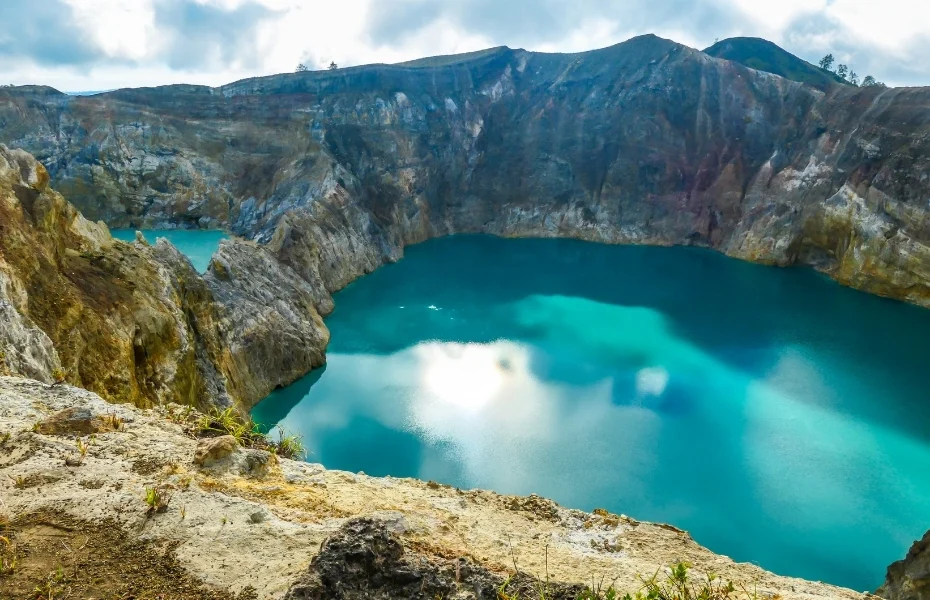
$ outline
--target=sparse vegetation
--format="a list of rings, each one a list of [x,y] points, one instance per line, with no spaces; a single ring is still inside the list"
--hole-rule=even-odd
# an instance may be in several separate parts
[[[0,577],[12,574],[16,568],[18,563],[18,556],[16,544],[4,536],[0,536]],[[5,525],[1,528],[5,529],[7,525]]]
[[[52,377],[56,385],[64,383],[67,377],[67,373],[61,368],[55,368],[52,372]]]
[[[296,68],[294,72],[306,72],[310,70],[308,66],[307,65],[303,63],[299,63]]]
[[[49,574],[45,582],[35,587],[35,600],[52,600],[63,597],[65,590],[64,584],[66,581],[66,576],[63,568],[59,565],[56,570]]]
[[[200,417],[195,428],[195,433],[200,436],[207,436],[230,435],[236,439],[240,446],[270,451],[280,457],[292,459],[306,459],[306,452],[300,437],[294,434],[289,434],[279,426],[277,439],[271,439],[261,431],[261,426],[251,419],[244,419],[230,407],[223,410],[215,409],[210,413]]]
[[[838,64],[835,70],[833,67],[835,59],[832,53],[823,57],[818,64],[820,68],[834,74],[842,80],[851,85],[860,86],[859,75],[846,64]],[[887,87],[884,83],[877,81],[872,75],[867,75],[861,82],[861,87],[879,87],[883,88]]]
[[[124,420],[120,417],[113,413],[107,413],[102,417],[102,421],[104,426],[114,431],[122,431],[124,428]]]
[[[279,426],[278,429],[279,436],[277,440],[270,443],[271,451],[281,457],[290,459],[301,460],[306,459],[306,451],[299,435],[293,434],[287,434],[283,428]]]
[[[267,444],[267,439],[261,432],[258,424],[250,419],[246,420],[241,417],[231,407],[223,410],[214,408],[212,412],[201,417],[198,423],[199,435],[232,435],[242,447],[261,447]]]
[[[167,419],[175,424],[185,425],[190,423],[194,412],[193,406],[187,405],[184,409],[179,411],[174,408],[175,405],[168,405],[167,412]]]
[[[81,466],[83,463],[89,448],[89,444],[80,438],[76,438],[76,448],[78,456],[75,458],[66,458],[66,466]]]
[[[164,486],[157,486],[153,488],[146,488],[145,493],[145,503],[149,506],[148,513],[149,516],[166,511],[170,502],[171,496],[170,492]]]
[[[333,60],[328,67],[329,70],[336,70],[339,68],[337,64]]]

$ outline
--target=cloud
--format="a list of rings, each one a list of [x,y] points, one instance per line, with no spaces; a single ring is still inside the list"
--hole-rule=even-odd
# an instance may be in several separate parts
[[[275,17],[278,13],[257,2],[246,2],[234,8],[229,8],[186,0],[161,0],[155,4],[155,27],[170,40],[165,46],[164,60],[170,68],[184,70],[234,64],[247,68],[257,67],[262,63],[257,30],[265,20]]]
[[[301,61],[319,69],[332,60],[343,66],[408,60],[424,56],[471,51],[501,45],[550,52],[577,52],[611,45],[643,33],[653,33],[699,49],[711,45],[717,37],[753,36],[766,38],[812,63],[829,52],[863,76],[869,73],[891,85],[930,85],[930,64],[923,59],[930,53],[930,4],[903,0],[784,0],[775,4],[749,0],[391,0],[57,0],[0,0],[0,64],[6,83],[46,83],[66,90],[95,89],[183,82],[219,85],[241,78],[290,71]]]
[[[886,31],[887,35],[865,36],[857,30],[858,19],[851,23],[831,13],[817,13],[800,16],[788,23],[777,42],[809,61],[814,63],[828,53],[834,54],[837,64],[846,64],[862,78],[869,74],[892,85],[930,85],[930,67],[924,59],[930,54],[930,31]],[[861,15],[861,19],[866,22],[871,15]]]
[[[701,39],[723,35],[734,27],[732,11],[714,1],[668,0],[629,0],[621,3],[614,0],[511,0],[505,3],[494,0],[461,0],[453,3],[440,0],[398,0],[390,3],[381,2],[373,3],[368,18],[368,34],[375,45],[391,45],[414,33],[441,23],[450,23],[467,33],[484,36],[495,43],[536,49],[559,43],[587,29],[610,27],[616,37],[624,34],[686,32],[691,39]]]
[[[88,64],[102,57],[102,53],[92,38],[76,24],[76,20],[73,8],[61,0],[1,0],[0,5],[0,21],[3,25],[0,35],[0,58],[6,62],[14,60],[27,60],[39,65],[53,66],[62,65],[74,66]]]

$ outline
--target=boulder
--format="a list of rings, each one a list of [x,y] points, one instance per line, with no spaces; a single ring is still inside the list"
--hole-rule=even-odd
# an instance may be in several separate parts
[[[87,435],[111,430],[98,415],[86,407],[75,407],[63,410],[53,414],[45,420],[37,424],[36,431],[47,435]]]
[[[194,463],[199,466],[208,468],[227,459],[239,450],[239,445],[235,437],[228,435],[218,437],[202,439],[195,450]]]

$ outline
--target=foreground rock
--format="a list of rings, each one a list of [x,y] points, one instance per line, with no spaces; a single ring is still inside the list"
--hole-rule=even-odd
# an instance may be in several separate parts
[[[920,540],[914,543],[904,560],[896,562],[889,567],[885,583],[877,593],[888,600],[930,600],[930,531]]]
[[[407,479],[376,478],[328,470],[316,465],[281,459],[264,474],[241,475],[237,469],[203,469],[195,463],[199,441],[185,434],[182,425],[166,420],[164,409],[146,410],[108,404],[92,393],[65,385],[51,386],[30,380],[0,377],[0,437],[9,434],[0,451],[0,498],[13,520],[47,511],[85,523],[109,523],[127,537],[174,549],[170,558],[198,582],[233,593],[254,591],[259,598],[358,598],[437,597],[416,595],[433,591],[447,598],[494,598],[490,591],[512,574],[515,559],[523,575],[514,580],[514,591],[548,572],[555,597],[569,597],[583,583],[604,577],[623,591],[639,589],[639,576],[678,562],[689,562],[698,573],[716,573],[732,581],[757,586],[761,594],[789,599],[861,599],[861,594],[819,583],[780,577],[748,564],[738,564],[698,546],[685,532],[601,512],[591,514],[565,509],[543,499],[507,497],[484,491],[466,491]],[[31,429],[57,412],[72,409],[121,418],[123,429],[83,437],[89,448],[80,466],[67,467],[64,460],[75,452],[73,435],[44,435]],[[169,500],[163,512],[149,512],[145,491],[158,488]],[[232,444],[215,442],[232,453],[238,452]],[[457,580],[457,596],[445,594]]]

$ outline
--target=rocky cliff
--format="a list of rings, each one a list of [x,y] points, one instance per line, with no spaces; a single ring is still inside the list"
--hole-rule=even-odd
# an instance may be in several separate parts
[[[883,586],[877,591],[878,595],[889,600],[930,600],[930,532],[927,532],[922,539],[915,542],[910,549],[905,559],[893,563],[888,569],[886,580]]]
[[[225,241],[205,278],[197,274],[187,259],[163,239],[153,247],[143,242],[128,244],[113,240],[104,224],[89,222],[59,194],[48,187],[49,177],[43,166],[25,152],[0,146],[0,371],[49,382],[66,381],[95,392],[112,401],[147,405],[170,402],[199,406],[228,405],[236,400],[244,407],[322,363],[328,333],[314,307],[317,296],[303,279],[252,242]]]
[[[318,310],[325,313],[330,305],[328,293],[401,254],[403,245],[454,232],[488,232],[502,235],[568,236],[613,243],[690,244],[713,247],[734,257],[779,265],[812,264],[846,285],[930,306],[930,225],[927,218],[930,183],[930,90],[811,86],[746,67],[649,35],[605,49],[577,54],[546,54],[501,48],[460,56],[314,73],[296,73],[243,81],[219,88],[183,86],[118,91],[91,97],[69,97],[47,89],[15,89],[0,91],[0,138],[34,152],[48,167],[53,181],[88,217],[121,226],[221,226],[263,243],[316,290]]]

